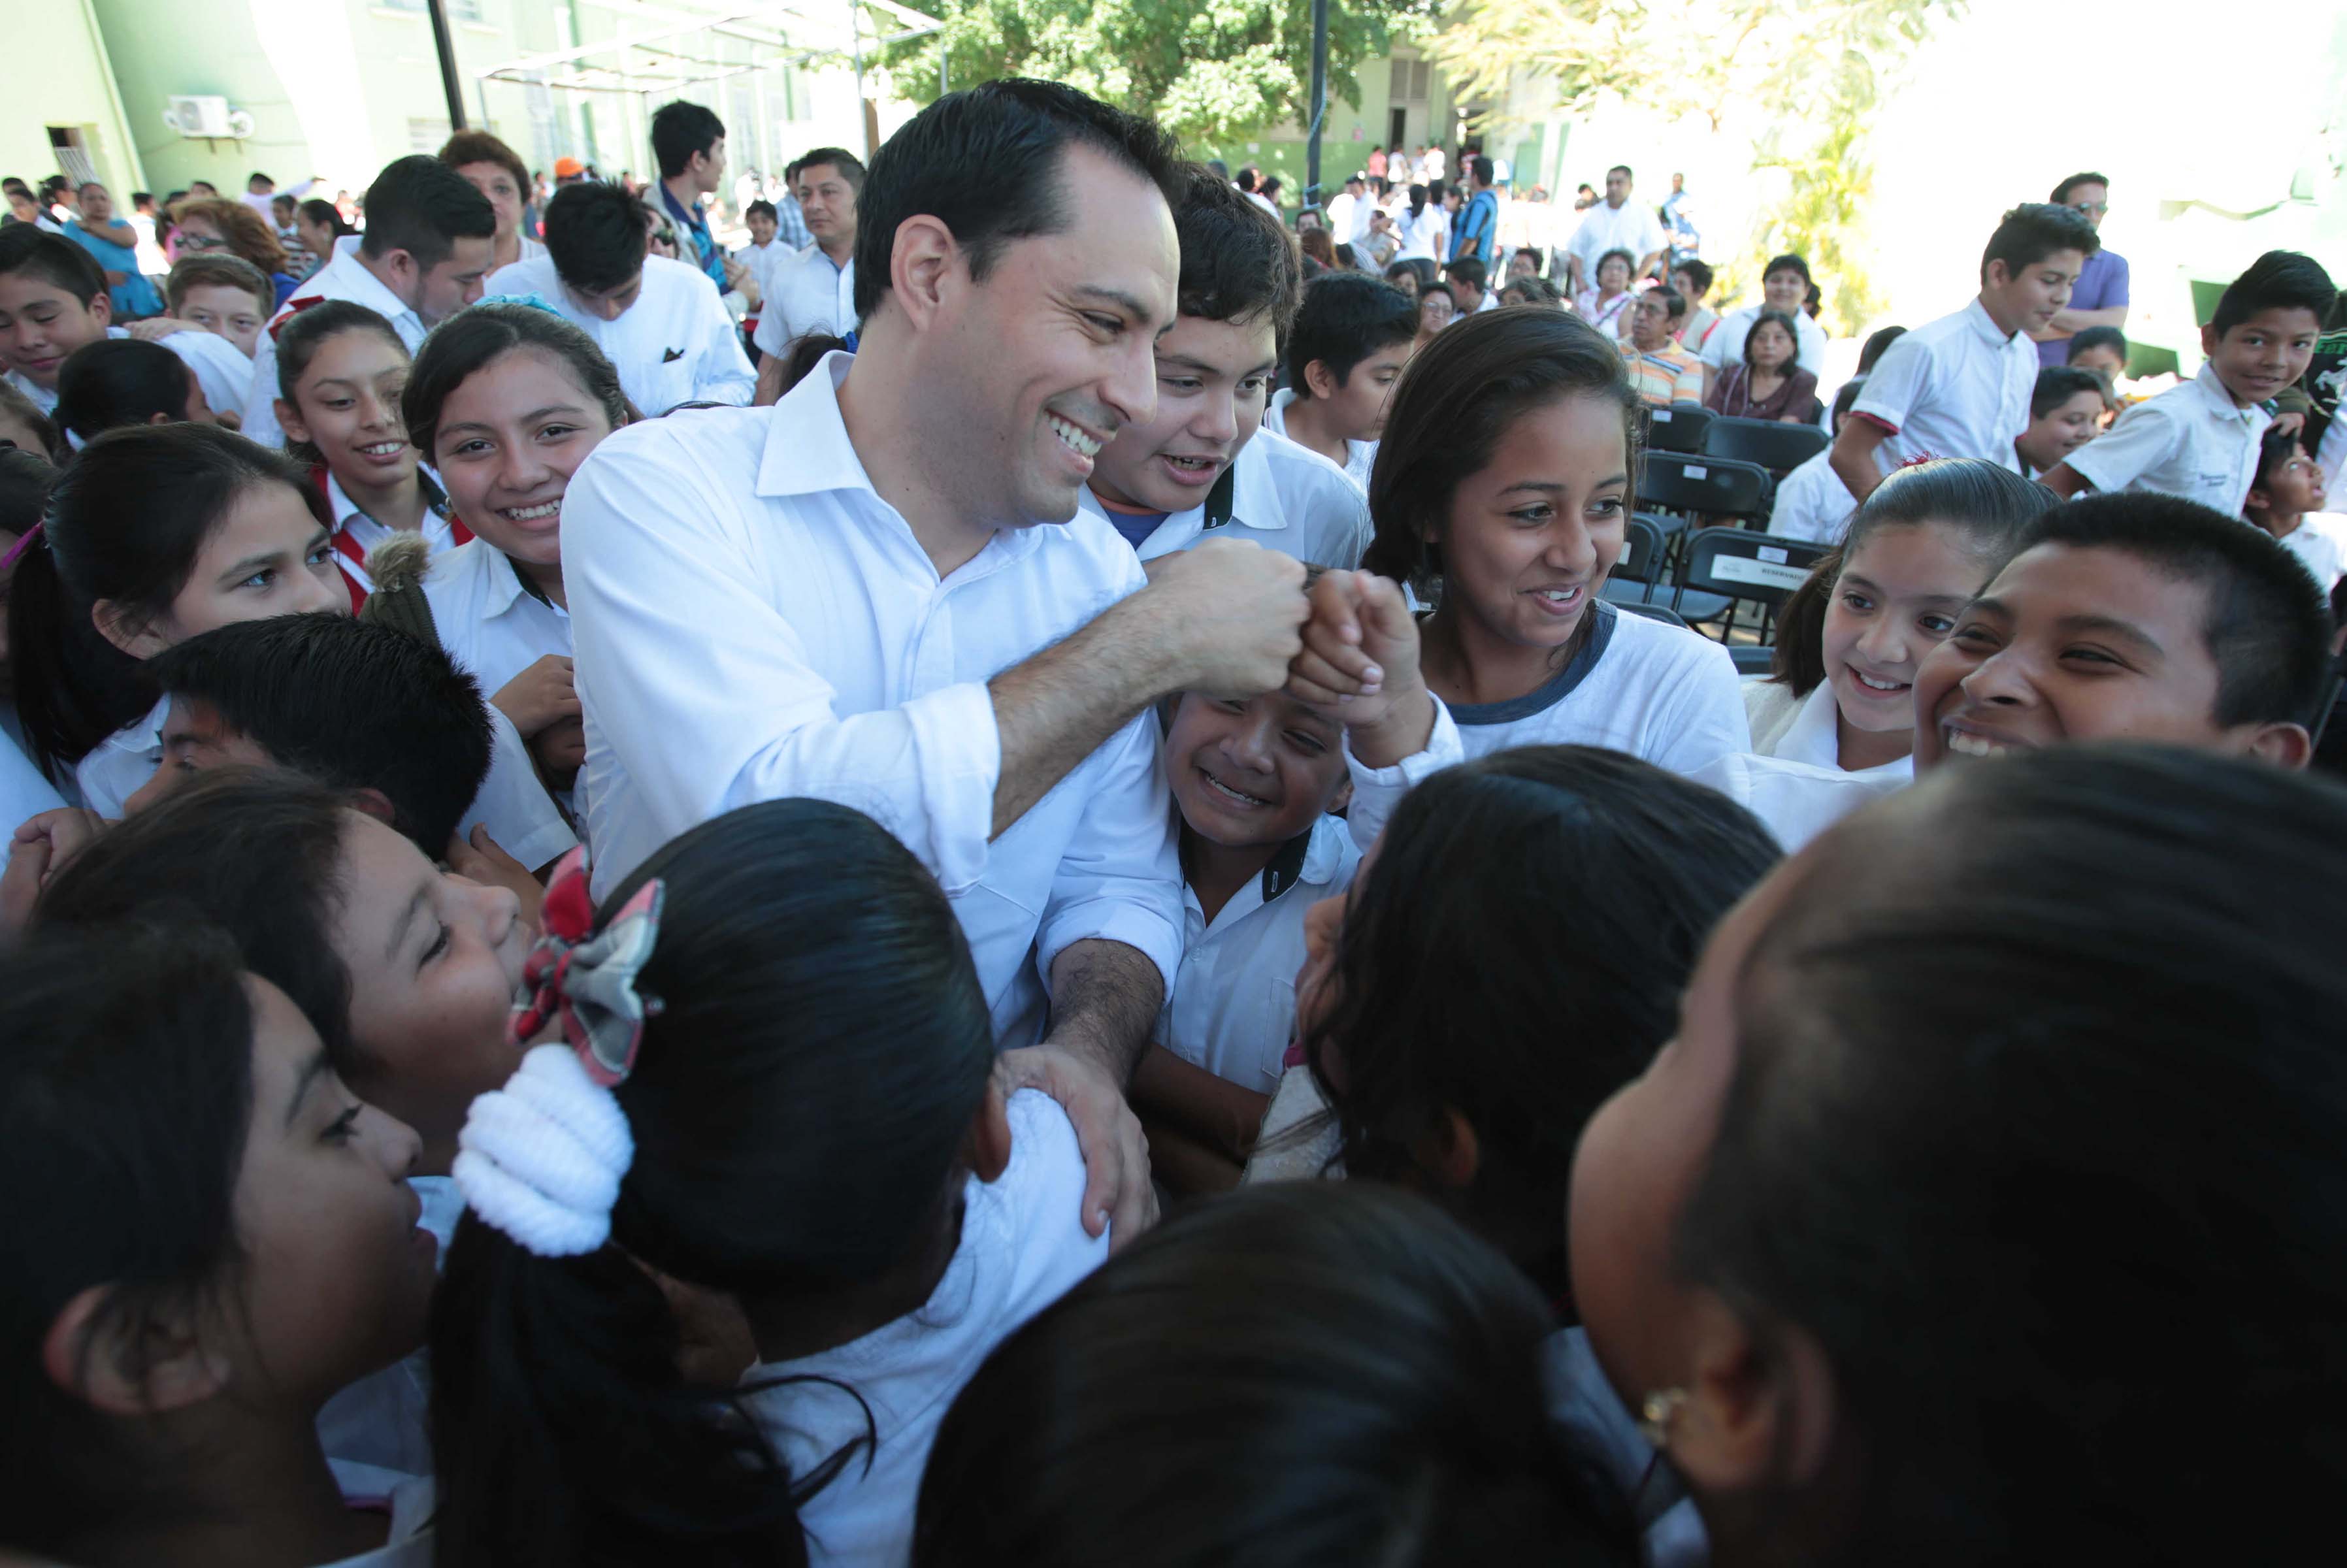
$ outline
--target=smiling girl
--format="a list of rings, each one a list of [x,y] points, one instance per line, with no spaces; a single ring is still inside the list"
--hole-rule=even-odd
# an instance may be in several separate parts
[[[323,301],[292,315],[279,326],[276,343],[280,395],[274,408],[291,456],[309,464],[329,509],[335,554],[354,612],[364,604],[374,585],[364,565],[368,551],[398,533],[419,534],[435,554],[467,542],[473,535],[452,517],[446,498],[430,475],[423,472],[401,415],[401,396],[412,368],[406,348],[388,320],[350,301]]]

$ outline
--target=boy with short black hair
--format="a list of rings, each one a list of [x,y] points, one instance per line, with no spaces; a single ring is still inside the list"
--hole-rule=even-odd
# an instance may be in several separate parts
[[[1409,357],[1417,331],[1417,304],[1393,286],[1368,276],[1338,272],[1316,279],[1307,289],[1287,343],[1286,387],[1276,395],[1264,418],[1264,427],[1340,465],[1364,495],[1383,426],[1387,397]]]
[[[2116,395],[2119,382],[2124,374],[2130,347],[2122,330],[2109,325],[2085,328],[2067,340],[2066,364],[2099,374]]]
[[[1703,302],[1714,282],[1714,272],[1708,264],[1694,257],[1673,261],[1669,282],[1685,299],[1687,308],[1677,333],[1682,345],[1701,355],[1721,318]]]
[[[1370,535],[1364,494],[1329,460],[1262,426],[1286,333],[1301,306],[1301,261],[1294,240],[1244,193],[1206,174],[1192,175],[1173,215],[1180,252],[1176,322],[1154,342],[1158,396],[1149,420],[1123,426],[1099,452],[1079,505],[1103,518],[1148,561],[1210,538],[1244,538],[1318,566],[1350,568],[1357,564]]]
[[[1482,261],[1471,256],[1459,258],[1447,263],[1444,269],[1460,315],[1500,308],[1496,296],[1487,292],[1488,270]]]
[[[2304,370],[2337,292],[2329,275],[2311,257],[2291,251],[2267,251],[2227,288],[2201,336],[2206,359],[2196,379],[2129,407],[2102,438],[2046,475],[2044,482],[2066,497],[2088,489],[2158,491],[2189,499],[2238,517],[2257,476],[2262,437],[2272,418],[2268,404],[2295,383]]]
[[[2072,208],[2034,202],[2009,210],[1983,249],[1978,296],[1960,311],[1902,334],[1875,365],[1850,416],[1835,437],[1830,462],[1852,496],[1862,502],[1891,470],[1922,457],[1978,457],[2018,469],[2014,441],[2026,429],[2040,360],[2028,331],[2044,326],[2060,312],[2086,258],[2100,245],[2093,225]]]
[[[2296,432],[2269,429],[2262,441],[2259,471],[2248,495],[2243,515],[2280,542],[2307,568],[2326,597],[2347,572],[2347,517],[2325,512],[2326,479]]]
[[[87,343],[131,334],[112,323],[112,304],[103,272],[88,252],[68,240],[26,224],[0,230],[0,360],[8,382],[47,415],[57,402],[57,378],[67,357]],[[229,340],[203,331],[186,331],[160,337],[160,343],[189,364],[213,411],[240,416],[246,409],[248,362]]]
[[[2030,405],[2031,423],[2014,443],[2024,477],[2034,477],[2055,466],[2096,436],[2111,395],[2107,385],[2096,373],[2075,366],[2045,366],[2039,370]]]

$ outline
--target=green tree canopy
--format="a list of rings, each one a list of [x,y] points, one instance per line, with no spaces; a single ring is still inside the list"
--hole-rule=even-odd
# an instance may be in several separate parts
[[[1285,120],[1304,124],[1309,116],[1311,0],[940,0],[929,8],[945,22],[942,33],[896,46],[884,54],[900,95],[924,105],[938,96],[939,51],[945,50],[949,87],[1011,75],[1063,82],[1120,107],[1151,115],[1187,142],[1232,140]],[[1428,31],[1436,0],[1345,0],[1329,5],[1328,86],[1331,97],[1359,106],[1357,67]]]

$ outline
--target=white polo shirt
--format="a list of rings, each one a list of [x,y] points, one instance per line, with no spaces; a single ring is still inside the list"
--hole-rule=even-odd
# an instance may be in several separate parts
[[[259,336],[251,369],[243,416],[243,434],[267,447],[282,447],[285,439],[273,411],[279,394],[276,335],[302,302],[314,299],[352,301],[384,314],[411,355],[420,349],[427,330],[423,319],[362,264],[359,254],[361,237],[347,236],[336,241],[332,258],[294,290]]]
[[[1858,503],[1829,462],[1830,447],[1819,452],[1794,467],[1778,486],[1766,530],[1772,535],[1823,544],[1838,544]]]
[[[1608,251],[1620,250],[1630,252],[1634,271],[1638,261],[1667,247],[1667,239],[1655,211],[1633,197],[1616,209],[1601,200],[1588,209],[1563,249],[1567,256],[1580,259],[1584,283],[1594,283],[1597,262]]]
[[[247,408],[251,364],[232,343],[206,330],[174,332],[156,341],[182,360],[195,374],[209,405],[214,411],[236,414],[241,420]],[[45,415],[53,415],[58,399],[56,388],[43,388],[18,372],[9,371],[5,378]],[[108,327],[107,337],[124,340],[132,334],[123,327]]]
[[[1379,442],[1348,439],[1348,456],[1342,470],[1365,497]],[[1296,399],[1293,389],[1283,389],[1276,394],[1264,416],[1264,428],[1287,440],[1284,410]]]
[[[2035,343],[2022,333],[2004,333],[1976,298],[1961,310],[1907,333],[1891,345],[1870,373],[1851,411],[1891,432],[1875,450],[1880,471],[1886,476],[1907,463],[1922,458],[1979,458],[2020,472],[2020,462],[2014,443],[2030,423],[2030,403],[2040,364]]]
[[[1270,1096],[1278,1089],[1295,1013],[1295,981],[1305,958],[1305,914],[1314,903],[1348,887],[1361,856],[1340,819],[1324,815],[1281,849],[1260,875],[1238,890],[1209,923],[1193,889],[1184,886],[1185,932],[1179,974],[1160,1020],[1158,1041],[1182,1059],[1245,1089]]]
[[[1140,559],[1148,560],[1190,548],[1207,537],[1246,539],[1314,565],[1348,569],[1357,567],[1368,546],[1371,531],[1363,492],[1335,464],[1266,427],[1254,434],[1201,505],[1166,517],[1137,548]],[[1087,487],[1079,497],[1081,510],[1108,524],[1111,516]]]
[[[811,243],[793,256],[772,265],[753,342],[762,354],[781,357],[795,339],[815,332],[846,338],[856,328],[858,319],[854,309],[855,269],[852,256],[845,265],[835,265],[816,243]]]
[[[1715,759],[1751,749],[1744,703],[1735,667],[1725,646],[1688,630],[1623,611],[1601,599],[1588,608],[1599,619],[1581,650],[1550,682],[1522,697],[1503,702],[1451,707],[1437,697],[1434,730],[1427,749],[1386,769],[1365,768],[1346,747],[1355,794],[1347,816],[1357,844],[1367,850],[1408,788],[1445,766],[1518,745],[1573,743],[1624,752],[1676,773],[1690,775]]]
[[[512,264],[490,275],[484,295],[536,295],[588,334],[618,369],[624,392],[646,417],[655,417],[684,402],[749,403],[757,379],[714,284],[696,268],[662,257],[646,257],[640,296],[614,321],[606,321],[579,308],[564,286],[550,256]]]
[[[546,655],[571,656],[570,617],[563,607],[543,600],[527,589],[509,558],[481,538],[434,557],[422,585],[439,641],[448,655],[475,676],[488,697]]]
[[[2198,502],[2228,515],[2239,517],[2256,477],[2262,437],[2273,417],[2263,405],[2239,406],[2210,364],[2205,363],[2196,378],[2125,409],[2108,430],[2063,460],[2098,491],[2129,489],[2162,492]]]
[[[1717,319],[1701,344],[1699,355],[1703,363],[1718,372],[1743,363],[1744,344],[1765,305],[1757,304],[1744,307]],[[1821,377],[1829,337],[1805,310],[1791,313],[1795,329],[1798,366]]]
[[[989,844],[1001,746],[988,681],[1069,634],[1146,581],[1131,547],[1096,516],[997,532],[977,556],[942,580],[903,518],[876,494],[842,423],[836,390],[853,358],[835,353],[772,408],[692,410],[615,432],[583,464],[565,493],[564,556],[587,751],[582,776],[600,894],[679,833],[741,805],[794,794],[828,798],[874,815],[936,874],[961,919],[1001,1038],[1014,1045],[1032,1039],[1050,963],[1070,943],[1097,937],[1148,954],[1171,987],[1180,958],[1181,881],[1153,715],[1138,714]]]

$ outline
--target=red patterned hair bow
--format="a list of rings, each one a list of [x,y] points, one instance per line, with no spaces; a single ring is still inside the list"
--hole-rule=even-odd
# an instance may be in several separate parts
[[[542,935],[524,963],[523,995],[508,1022],[508,1040],[526,1046],[551,1021],[559,1020],[563,1040],[576,1051],[591,1080],[606,1088],[622,1081],[632,1069],[646,1019],[661,1011],[661,1001],[638,990],[637,979],[655,950],[664,897],[663,883],[653,878],[636,891],[599,933],[595,930],[584,847],[564,856],[549,883],[542,908]]]

